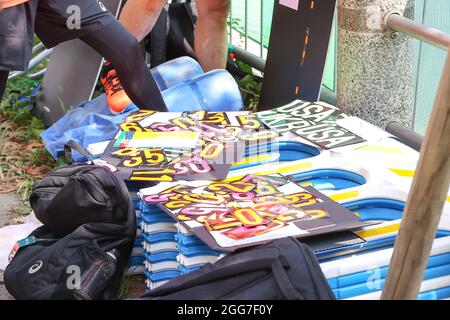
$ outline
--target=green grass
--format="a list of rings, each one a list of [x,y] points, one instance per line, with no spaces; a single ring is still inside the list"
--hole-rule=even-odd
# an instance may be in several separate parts
[[[44,147],[39,137],[44,129],[44,123],[33,115],[34,102],[32,98],[28,99],[19,99],[19,97],[31,97],[32,89],[40,83],[40,79],[29,79],[25,77],[18,77],[8,82],[4,98],[0,105],[0,192],[18,192],[23,203],[17,208],[10,209],[16,216],[28,214],[31,210],[28,204],[28,199],[32,189],[33,184],[36,179],[40,179],[43,175],[54,168],[55,162],[48,153]]]
[[[238,81],[238,83],[244,102],[244,108],[249,111],[256,112],[259,101],[262,86],[262,82],[260,81],[252,75],[248,75]]]
[[[239,60],[234,60],[239,69],[243,71],[246,75],[241,79],[236,79],[244,102],[244,109],[248,111],[256,112],[259,101],[260,96],[262,87],[262,78],[258,77],[253,74],[253,70],[251,66]]]
[[[129,297],[129,285],[130,277],[126,275],[126,272],[124,271],[121,278],[118,293],[118,298],[121,299],[125,299]]]

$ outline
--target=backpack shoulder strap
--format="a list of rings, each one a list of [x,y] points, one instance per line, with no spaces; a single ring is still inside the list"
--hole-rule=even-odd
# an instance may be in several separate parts
[[[150,40],[150,59],[151,67],[153,68],[161,64],[166,61],[166,53],[167,37],[169,30],[170,26],[170,22],[168,18],[168,5],[166,5],[161,12],[149,36]]]
[[[191,21],[193,27],[195,27],[197,20],[198,14],[197,9],[195,3],[191,3],[193,2],[191,0],[187,0],[184,4],[185,4],[186,10]]]
[[[64,152],[65,160],[67,164],[73,164],[74,162],[72,155],[72,149],[76,151],[87,158],[90,162],[94,159],[92,155],[87,151],[79,144],[73,140],[69,140],[64,146]]]

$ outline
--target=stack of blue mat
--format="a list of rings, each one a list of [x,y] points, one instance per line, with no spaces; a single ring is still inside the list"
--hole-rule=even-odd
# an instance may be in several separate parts
[[[195,236],[165,213],[155,205],[146,204],[143,200],[140,203],[141,228],[143,237],[144,265],[145,269],[144,273],[147,278],[146,283],[149,290],[153,289],[179,276],[196,270],[205,264],[209,262],[213,263],[221,257],[220,252],[211,249]]]
[[[144,240],[143,242],[145,275],[147,278],[146,283],[149,290],[153,289],[163,284],[168,281],[181,275],[179,268],[179,264],[177,260],[178,252],[176,238],[177,231],[176,224],[171,218],[155,205],[149,205],[142,201],[140,202],[141,218],[141,227]]]
[[[136,235],[132,252],[130,257],[128,261],[128,267],[127,274],[129,275],[140,274],[144,273],[144,254],[143,243],[144,239],[141,227],[142,217],[141,219],[140,201],[135,192],[130,192],[133,202],[134,209],[136,214]]]
[[[135,211],[136,217],[136,235],[132,252],[130,257],[128,263],[127,275],[142,274],[144,273],[144,269],[143,265],[144,259],[144,252],[142,244],[143,240],[143,236],[142,231],[140,227],[141,223],[140,208],[140,200],[137,195],[137,191],[143,186],[135,185],[137,186],[127,184],[128,190],[132,199],[133,205]]]
[[[214,263],[221,257],[221,253],[210,248],[178,222],[177,225],[177,229],[178,231],[176,235],[177,247],[179,253],[178,258],[180,274],[185,274],[196,270],[207,263]]]

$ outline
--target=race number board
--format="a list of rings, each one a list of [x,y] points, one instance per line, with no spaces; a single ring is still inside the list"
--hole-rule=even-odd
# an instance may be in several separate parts
[[[302,187],[280,175],[273,176],[248,175],[237,181],[198,181],[189,185],[182,181],[164,185],[163,190],[161,185],[139,191],[142,198],[147,204],[156,204],[173,218],[185,226],[212,249],[224,251],[232,251],[243,247],[256,245],[272,240],[289,236],[303,238],[338,231],[346,230],[371,224],[360,220],[356,215],[311,187]]]
[[[315,144],[324,149],[331,149],[353,144],[364,142],[364,139],[339,124],[339,121],[350,117],[335,107],[323,102],[308,102],[297,100],[283,106],[277,108],[256,113],[258,119],[269,128],[281,134],[288,132],[293,133]]]
[[[267,129],[250,112],[209,112],[205,111],[185,112],[159,112],[142,110],[131,115],[120,125],[120,129],[115,138],[110,142],[101,158],[118,169],[118,174],[126,181],[167,182],[175,180],[200,180],[225,179],[233,163],[240,161],[244,153],[245,147],[251,147],[261,143],[265,144],[279,136],[277,132]]]

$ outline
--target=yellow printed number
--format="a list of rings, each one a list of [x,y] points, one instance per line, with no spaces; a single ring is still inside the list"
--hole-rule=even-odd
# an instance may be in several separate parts
[[[143,160],[141,156],[136,156],[138,157],[133,157],[129,159],[124,160],[122,164],[123,166],[127,167],[131,167],[131,168],[140,166],[143,162]]]
[[[255,117],[247,115],[242,115],[244,116],[238,116],[238,120],[244,129],[259,129],[261,126],[261,124]]]

